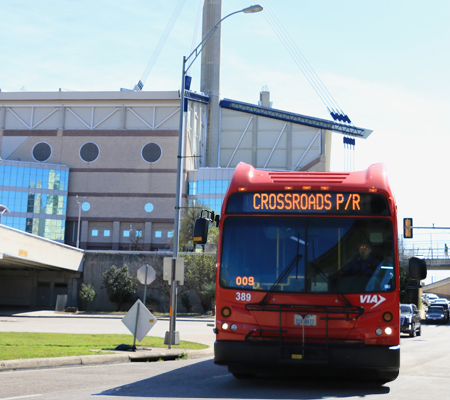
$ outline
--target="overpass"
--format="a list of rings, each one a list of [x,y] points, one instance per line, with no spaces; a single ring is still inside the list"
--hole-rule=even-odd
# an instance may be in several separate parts
[[[78,281],[83,270],[84,251],[76,248],[21,231],[4,225],[0,225],[0,307],[55,308],[57,295],[67,295],[67,306],[76,304],[78,289]]]
[[[433,259],[425,258],[425,260],[427,264],[427,269],[430,270],[450,270],[450,259],[446,258],[442,259],[436,258]]]

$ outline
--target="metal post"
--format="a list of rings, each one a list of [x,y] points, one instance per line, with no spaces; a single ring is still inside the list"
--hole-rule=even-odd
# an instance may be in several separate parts
[[[178,256],[179,242],[179,231],[180,209],[181,206],[180,201],[181,174],[182,162],[182,148],[183,136],[184,114],[185,71],[186,61],[186,57],[183,57],[182,76],[180,99],[180,109],[179,132],[178,142],[177,165],[176,188],[175,211],[174,230],[173,253],[172,269],[171,302],[171,315],[170,320],[169,343],[169,348],[171,348],[172,333],[175,332],[176,326],[176,308],[175,306],[177,302],[177,283],[174,278],[175,276],[175,260]]]
[[[76,197],[76,200],[79,206],[78,222],[77,231],[77,240],[76,247],[79,248],[79,242],[80,230],[80,226],[81,208],[81,204],[78,200],[78,194]]]
[[[146,300],[147,284],[147,278],[149,265],[147,264],[146,263],[146,268],[144,288],[144,297],[143,302],[145,307],[146,305]]]
[[[180,218],[181,196],[182,162],[183,155],[182,152],[182,147],[184,131],[183,127],[184,123],[185,82],[185,77],[187,72],[202,50],[223,20],[233,15],[241,12],[250,13],[262,11],[262,7],[258,5],[254,5],[232,13],[221,19],[210,31],[203,39],[201,43],[194,49],[188,57],[184,56],[183,57],[180,98],[180,109],[179,130],[178,141],[177,164],[176,187],[175,214],[173,244],[173,258],[178,258],[179,240],[179,226]],[[177,283],[174,279],[174,274],[175,264],[173,264],[172,289],[171,294],[173,298],[173,303],[171,302],[171,315],[174,310],[173,304],[176,304],[177,300]],[[170,318],[171,324],[171,328],[174,329],[176,322],[176,316],[175,314]],[[169,334],[169,349],[171,345],[172,331]],[[190,63],[186,69],[186,62],[192,58],[190,57],[195,57],[190,61]]]
[[[133,350],[135,351],[136,350],[136,346],[135,346],[137,330],[138,325],[139,311],[139,307],[140,305],[138,301],[137,306],[136,320],[135,324],[134,337],[132,349]]]
[[[131,236],[132,228],[132,224],[130,224],[129,237],[129,251],[131,251]]]
[[[171,349],[172,341],[172,336],[174,331],[175,315],[173,311],[174,311],[175,298],[176,294],[176,287],[174,291],[175,281],[175,280],[176,259],[172,259],[172,263],[171,284],[171,288],[170,309],[169,332],[168,343],[168,348]]]

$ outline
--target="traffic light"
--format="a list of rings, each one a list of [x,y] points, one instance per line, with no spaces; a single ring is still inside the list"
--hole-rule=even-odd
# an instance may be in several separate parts
[[[411,218],[404,218],[403,223],[403,234],[404,238],[413,238],[413,219]]]

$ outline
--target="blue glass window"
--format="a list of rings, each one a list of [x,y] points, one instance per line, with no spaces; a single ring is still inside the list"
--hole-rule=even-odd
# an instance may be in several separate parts
[[[160,231],[155,231],[155,237],[157,238],[161,238],[162,236],[162,232]]]
[[[189,193],[187,194],[192,195],[197,195],[197,182],[189,182]]]
[[[103,233],[104,238],[105,237],[109,237],[110,235],[110,230],[104,230]]]
[[[92,236],[98,236],[98,230],[92,230],[91,233]]]

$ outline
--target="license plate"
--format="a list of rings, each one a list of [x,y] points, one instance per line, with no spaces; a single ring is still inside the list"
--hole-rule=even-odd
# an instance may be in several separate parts
[[[309,314],[304,317],[302,315],[296,314],[294,316],[294,325],[299,326],[304,326],[302,325],[309,326],[317,326],[317,315],[309,315]]]

